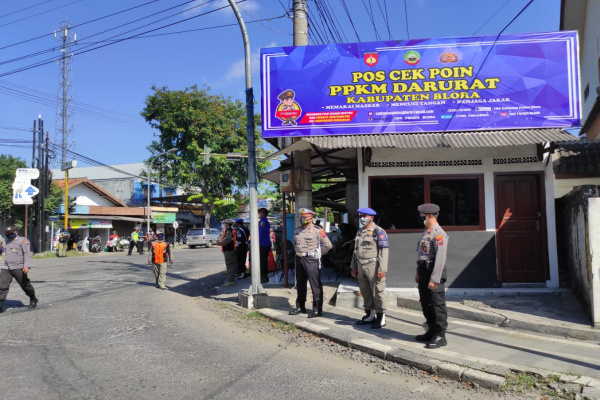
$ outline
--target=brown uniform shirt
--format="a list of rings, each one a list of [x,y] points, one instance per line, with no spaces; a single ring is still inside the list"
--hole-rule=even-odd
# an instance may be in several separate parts
[[[316,252],[321,247],[321,254],[325,254],[332,248],[332,244],[324,231],[324,230],[318,228],[311,224],[310,226],[297,228],[294,233],[294,244],[296,253],[309,253]]]

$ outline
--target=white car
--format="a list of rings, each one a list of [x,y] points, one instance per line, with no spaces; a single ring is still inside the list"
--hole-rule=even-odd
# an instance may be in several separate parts
[[[212,247],[213,244],[217,244],[219,240],[219,230],[210,228],[193,228],[188,230],[187,237],[187,245],[192,249],[198,246],[204,246],[208,248]]]

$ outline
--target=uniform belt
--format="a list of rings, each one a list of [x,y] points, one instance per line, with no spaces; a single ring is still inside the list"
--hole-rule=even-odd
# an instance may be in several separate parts
[[[300,257],[318,257],[318,252],[297,252],[296,254]]]
[[[362,265],[367,264],[373,262],[374,262],[378,259],[376,258],[369,258],[367,259],[357,259],[358,262]]]

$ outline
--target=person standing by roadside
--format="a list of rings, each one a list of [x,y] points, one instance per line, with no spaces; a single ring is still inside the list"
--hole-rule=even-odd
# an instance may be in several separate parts
[[[157,239],[152,242],[151,249],[149,252],[148,264],[153,264],[153,270],[156,283],[156,287],[165,290],[167,289],[166,284],[166,279],[167,263],[173,264],[173,258],[171,252],[171,247],[169,243],[164,241],[164,231],[160,229],[157,232]]]
[[[11,227],[6,227],[5,234],[7,239],[4,263],[0,271],[0,313],[4,312],[3,305],[6,298],[13,278],[17,281],[21,288],[30,299],[29,309],[37,306],[38,300],[35,295],[35,291],[28,277],[28,273],[31,266],[30,245],[29,241],[25,238],[18,236],[18,229]]]
[[[418,285],[421,307],[428,326],[426,333],[416,336],[416,341],[427,342],[426,348],[433,349],[447,345],[445,334],[447,327],[447,313],[445,297],[445,282],[447,278],[446,263],[447,249],[449,237],[439,225],[437,219],[441,207],[435,204],[427,203],[419,206],[418,211],[426,228],[418,242],[417,253],[418,251],[417,272],[414,280]]]
[[[140,249],[138,244],[139,240],[139,227],[135,227],[134,230],[131,235],[130,240],[128,255],[131,255],[132,253],[133,248],[135,247],[138,254],[142,254],[141,249]]]
[[[156,235],[153,231],[152,228],[149,228],[149,229],[145,237],[145,238],[147,242],[147,246],[148,252],[150,252],[152,247],[151,243],[156,240]]]
[[[258,210],[259,224],[259,247],[260,263],[261,283],[266,283],[269,281],[268,276],[268,268],[269,252],[271,251],[271,247],[270,224],[267,218],[268,212],[267,208],[261,208]]]
[[[361,208],[357,210],[359,217],[359,230],[356,236],[354,253],[351,264],[351,275],[358,280],[359,287],[364,301],[364,307],[366,314],[362,319],[356,322],[357,325],[372,324],[372,329],[379,329],[386,325],[385,317],[386,303],[386,276],[388,264],[389,248],[387,233],[373,222],[376,211],[370,208]]]
[[[242,219],[236,219],[233,226],[236,239],[235,254],[236,252],[237,268],[236,272],[238,275],[238,279],[244,279],[249,276],[246,271],[246,259],[248,251],[248,242],[249,232]]]
[[[290,315],[295,315],[306,312],[305,304],[307,295],[307,281],[310,282],[313,300],[313,309],[307,318],[313,318],[322,316],[323,301],[323,288],[321,280],[321,255],[326,253],[333,247],[325,232],[321,229],[316,228],[313,224],[313,219],[315,212],[309,209],[303,208],[300,209],[301,221],[302,226],[296,229],[294,233],[294,243],[296,254],[296,283],[297,295],[295,309],[289,312]]]
[[[65,229],[63,228],[59,236],[59,252],[58,256],[61,257],[65,257],[68,255],[66,254],[67,250],[68,244],[70,240],[70,236],[69,232]]]
[[[224,221],[224,229],[223,234],[221,240],[222,251],[224,255],[226,267],[227,275],[225,282],[222,286],[227,287],[232,286],[236,284],[235,279],[235,275],[238,267],[237,263],[237,259],[235,251],[236,244],[235,237],[233,233],[232,225],[230,221]]]

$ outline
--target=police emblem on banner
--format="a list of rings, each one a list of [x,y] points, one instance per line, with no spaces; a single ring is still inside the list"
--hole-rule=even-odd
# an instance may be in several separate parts
[[[365,64],[371,67],[377,64],[379,58],[377,52],[373,52],[369,53],[364,53],[363,57]]]

